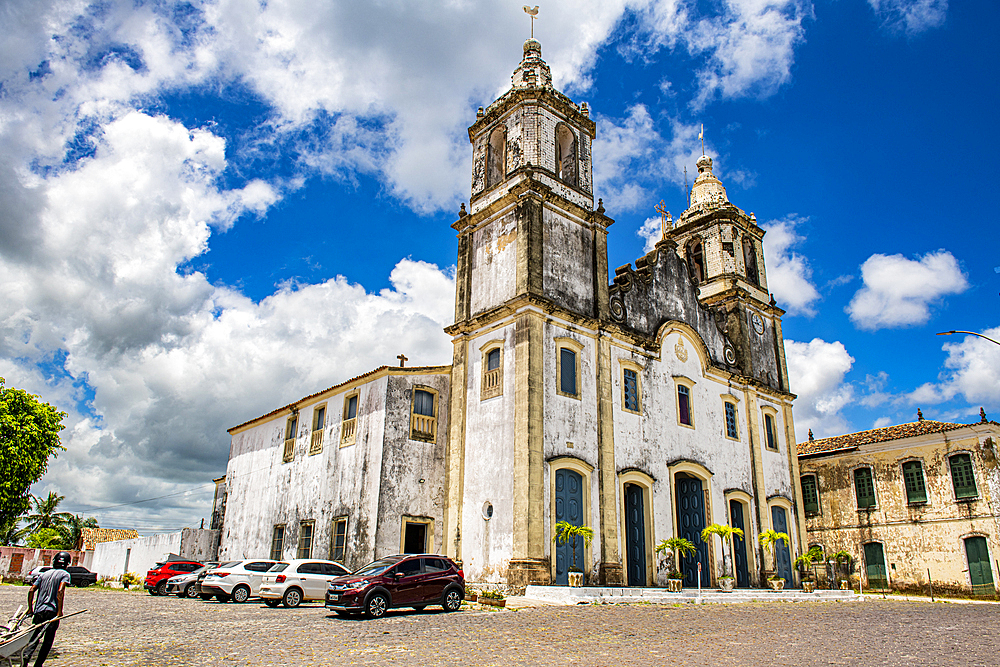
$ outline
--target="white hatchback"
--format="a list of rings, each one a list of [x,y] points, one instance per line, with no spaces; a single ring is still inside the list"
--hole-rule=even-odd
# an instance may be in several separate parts
[[[262,600],[270,607],[275,607],[281,602],[287,607],[296,607],[304,601],[311,600],[325,600],[328,584],[335,578],[349,574],[349,570],[340,564],[332,561],[309,559],[295,559],[274,564],[263,577],[259,593]]]
[[[201,591],[203,598],[210,594],[215,596],[218,601],[223,602],[231,600],[240,603],[245,602],[250,598],[258,595],[264,573],[272,567],[277,561],[264,559],[249,559],[228,564],[209,571],[201,585]]]

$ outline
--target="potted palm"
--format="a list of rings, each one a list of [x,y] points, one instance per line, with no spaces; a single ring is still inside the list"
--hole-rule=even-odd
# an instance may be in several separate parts
[[[759,535],[759,542],[764,551],[772,557],[772,565],[774,560],[773,551],[776,542],[783,540],[786,544],[790,542],[789,534],[782,532],[778,532],[772,529],[768,529]],[[785,582],[784,579],[774,572],[772,566],[772,574],[767,578],[768,584],[774,591],[782,591]]]
[[[583,571],[577,566],[576,559],[576,550],[577,538],[582,539],[585,546],[590,544],[594,536],[594,532],[591,528],[583,526],[577,526],[564,521],[559,521],[555,527],[555,535],[554,539],[558,545],[564,544],[571,541],[571,549],[573,556],[573,561],[568,573],[569,579],[569,585],[572,587],[580,587],[583,583]]]
[[[848,579],[851,569],[851,565],[852,557],[850,553],[845,550],[840,550],[830,555],[830,558],[836,562],[834,575],[839,581],[839,588],[843,590],[848,589],[849,585]],[[844,575],[841,577],[841,572]]]
[[[683,584],[683,575],[680,569],[680,557],[693,554],[696,549],[695,545],[690,541],[685,538],[679,537],[673,537],[662,541],[656,546],[655,550],[657,554],[670,553],[673,560],[671,564],[673,569],[668,572],[668,592],[680,592]]]
[[[741,538],[745,535],[742,529],[720,524],[714,523],[704,528],[701,534],[701,539],[706,542],[710,540],[713,535],[718,535],[724,544],[728,545],[730,557],[735,553],[732,540],[733,534]],[[730,568],[727,568],[727,562],[725,553],[723,553],[723,574],[718,579],[719,587],[726,592],[731,592],[735,585],[735,579]]]
[[[815,544],[809,551],[799,556],[795,561],[795,566],[799,569],[801,577],[803,592],[807,593],[811,593],[815,591],[816,587],[815,577],[812,568],[815,562],[824,560],[822,548]]]

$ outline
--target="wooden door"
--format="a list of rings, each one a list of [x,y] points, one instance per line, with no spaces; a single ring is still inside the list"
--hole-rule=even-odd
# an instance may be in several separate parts
[[[737,588],[749,588],[749,571],[747,558],[746,541],[734,534],[732,541],[734,551],[733,558]],[[743,505],[738,501],[730,499],[730,525],[734,528],[738,528],[747,533],[747,529],[743,513]]]
[[[583,479],[580,474],[568,469],[558,469],[555,476],[555,519],[553,526],[560,521],[565,521],[576,526],[584,526],[583,505]],[[556,559],[556,570],[555,585],[568,585],[568,572],[574,561],[572,542],[555,545]],[[584,556],[584,547],[582,539],[577,539],[575,560],[577,568],[585,571]]]
[[[701,531],[706,527],[704,494],[702,480],[683,473],[678,473],[675,478],[678,522],[678,536],[690,540],[696,547],[694,554],[681,558],[681,570],[684,576],[684,586],[698,587],[697,571],[699,561],[702,565],[702,577],[701,586],[709,587],[709,560],[708,545],[701,540]]]
[[[625,484],[626,525],[626,545],[628,576],[628,586],[643,586],[647,585],[646,564],[646,544],[644,499],[642,487],[634,484]]]
[[[976,536],[965,539],[965,544],[973,595],[982,595],[995,596],[997,592],[993,581],[991,564],[986,539],[980,536]]]
[[[775,570],[776,574],[785,580],[787,585],[792,584],[792,578],[791,561],[789,547],[784,540],[780,540],[773,545],[774,552]],[[776,506],[772,506],[772,521],[773,529],[778,532],[790,534],[788,530],[787,514],[784,508]]]

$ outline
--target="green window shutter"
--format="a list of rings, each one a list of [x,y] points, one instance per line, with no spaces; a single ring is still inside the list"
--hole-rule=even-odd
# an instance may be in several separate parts
[[[804,505],[804,511],[808,514],[819,514],[819,504],[817,483],[815,475],[807,475],[800,478]]]
[[[908,503],[922,503],[927,501],[925,482],[920,461],[910,461],[903,464],[903,473]]]
[[[956,499],[976,497],[978,494],[975,482],[972,465],[971,458],[968,454],[958,454],[949,458],[955,492]]]
[[[858,509],[864,509],[871,508],[876,506],[876,501],[872,477],[871,469],[866,467],[859,468],[854,471],[854,478]]]

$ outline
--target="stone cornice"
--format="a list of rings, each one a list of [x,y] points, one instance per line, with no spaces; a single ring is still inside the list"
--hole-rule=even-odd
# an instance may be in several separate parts
[[[596,136],[596,123],[583,113],[569,97],[552,88],[544,87],[533,87],[529,88],[512,88],[491,104],[468,130],[470,143],[487,127],[495,123],[516,106],[532,102],[549,107],[551,111],[564,117],[586,131],[593,140]]]

